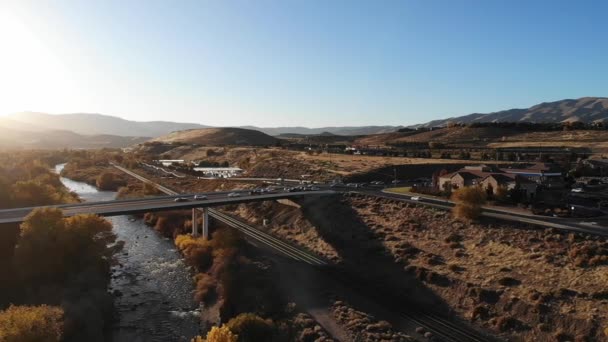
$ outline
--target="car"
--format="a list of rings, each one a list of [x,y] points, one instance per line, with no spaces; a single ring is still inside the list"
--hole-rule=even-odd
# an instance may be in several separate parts
[[[318,187],[312,186],[314,187],[310,187],[309,190],[312,191],[318,191],[321,189]]]
[[[230,193],[226,196],[231,197],[240,197],[240,194],[236,192],[231,192],[233,193]]]
[[[185,202],[189,201],[189,199],[184,197],[177,197],[179,198],[175,198],[174,201],[175,202]]]
[[[195,195],[194,198],[194,200],[206,200],[207,198],[207,196],[205,195]]]
[[[581,188],[574,188],[570,190],[572,191],[571,192],[579,193],[583,192],[583,189]]]
[[[412,196],[410,199],[415,201],[419,201],[421,198],[418,196]]]

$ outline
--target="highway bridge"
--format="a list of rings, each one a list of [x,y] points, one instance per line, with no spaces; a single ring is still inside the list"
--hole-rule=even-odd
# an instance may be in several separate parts
[[[194,200],[194,194],[160,196],[149,198],[120,200],[49,206],[43,206],[61,208],[67,217],[80,214],[96,214],[102,216],[113,216],[182,209],[206,208],[216,206],[283,199],[296,198],[307,196],[322,196],[331,195],[336,192],[328,190],[288,192],[282,189],[275,190],[271,193],[251,194],[249,190],[218,192],[199,193],[195,195],[206,196],[206,199]],[[23,222],[25,218],[30,212],[39,207],[20,208],[0,210],[0,223],[18,223]]]

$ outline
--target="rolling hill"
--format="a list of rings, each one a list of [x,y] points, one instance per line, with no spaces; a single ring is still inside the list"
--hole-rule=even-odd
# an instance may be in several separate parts
[[[555,123],[572,121],[591,122],[608,121],[608,98],[604,97],[584,97],[577,99],[568,99],[552,102],[541,103],[526,109],[512,109],[486,114],[475,113],[463,116],[431,121],[424,124],[410,126],[413,127],[427,127],[446,126],[450,123],[463,123],[465,124],[479,122],[524,122],[547,123]]]
[[[122,148],[141,143],[150,139],[145,137],[129,137],[110,135],[82,135],[74,133],[70,131],[58,130],[36,131],[38,132],[16,130],[0,126],[0,148],[13,149],[61,149],[65,148],[76,149],[118,148]]]
[[[204,128],[198,129],[179,131],[153,139],[152,142],[175,143],[195,144],[207,146],[234,145],[260,146],[273,145],[280,140],[259,131],[240,128]]]
[[[179,131],[191,129],[210,128],[211,126],[193,123],[181,123],[165,121],[157,121],[143,122],[127,120],[118,117],[100,114],[77,113],[69,114],[50,114],[35,112],[23,112],[10,115],[0,120],[10,120],[15,125],[21,125],[21,129],[26,128],[31,131],[52,130],[63,130],[68,129],[76,133],[85,135],[106,134],[125,136],[135,136],[158,137],[174,131]],[[288,133],[310,135],[327,132],[339,135],[361,135],[393,132],[403,126],[365,126],[323,127],[319,128],[293,127],[262,128],[253,126],[243,126],[238,128],[257,130],[272,136]]]
[[[64,130],[68,129],[73,132],[84,135],[98,135],[103,134],[123,136],[157,137],[175,131],[208,127],[203,125],[191,123],[179,123],[162,121],[140,122],[132,121],[109,115],[80,113],[55,115],[43,113],[29,112],[23,112],[21,113],[11,114],[7,118],[14,122],[18,122],[32,125],[34,131],[41,130]]]

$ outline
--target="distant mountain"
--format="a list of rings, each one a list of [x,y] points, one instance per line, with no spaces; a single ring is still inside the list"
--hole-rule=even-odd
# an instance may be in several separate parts
[[[200,129],[187,130],[175,132],[153,139],[152,142],[175,143],[197,144],[207,146],[230,145],[239,145],[256,146],[273,145],[277,143],[278,139],[256,130],[245,129],[241,128],[204,128]]]
[[[191,123],[180,123],[160,121],[140,122],[127,120],[117,117],[99,114],[92,114],[82,113],[53,115],[44,113],[28,112],[23,112],[10,115],[7,118],[11,121],[31,124],[34,129],[29,130],[69,130],[79,134],[88,135],[95,135],[104,134],[124,136],[156,137],[175,131],[209,127],[203,125]]]
[[[578,99],[568,99],[552,102],[541,103],[526,109],[512,109],[486,114],[475,113],[463,116],[431,121],[424,124],[415,125],[410,127],[425,127],[446,126],[450,123],[463,123],[465,124],[477,122],[524,122],[547,123],[555,123],[572,121],[593,122],[608,121],[608,98],[604,97],[585,97]]]
[[[76,149],[120,148],[142,143],[150,139],[145,137],[130,137],[110,135],[82,135],[74,133],[70,131],[58,130],[36,131],[38,132],[16,130],[2,126],[3,122],[0,122],[0,149],[4,148],[13,149],[61,149],[65,148]]]
[[[126,120],[118,117],[100,114],[77,113],[69,114],[59,114],[55,115],[35,112],[22,112],[9,115],[5,118],[17,123],[32,125],[29,131],[48,130],[63,130],[67,129],[79,134],[89,135],[102,134],[107,134],[125,136],[137,136],[158,137],[176,131],[205,128],[212,127],[194,123],[181,123],[165,121],[158,121],[142,122]],[[293,127],[262,128],[253,126],[241,126],[240,128],[256,130],[273,136],[288,133],[311,135],[327,132],[338,135],[362,135],[394,132],[404,126],[367,126],[323,127],[319,128]]]
[[[286,134],[315,135],[326,133],[345,136],[360,135],[376,134],[394,132],[403,127],[404,126],[354,126],[310,128],[297,126],[293,127],[262,128],[254,126],[243,126],[243,128],[258,130],[267,134],[275,136]]]

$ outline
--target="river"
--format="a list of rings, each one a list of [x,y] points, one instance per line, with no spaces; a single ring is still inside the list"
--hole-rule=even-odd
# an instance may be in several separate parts
[[[124,241],[124,250],[117,255],[119,265],[113,268],[111,290],[119,294],[115,298],[116,319],[111,328],[108,340],[113,342],[176,341],[188,341],[200,331],[200,316],[199,305],[192,300],[194,287],[190,270],[184,263],[171,240],[162,237],[144,224],[142,220],[127,215],[108,218],[112,222],[114,232],[119,240]],[[115,199],[117,192],[101,191],[88,184],[61,177],[61,182],[70,190],[76,192],[83,201],[105,201]],[[60,173],[64,164],[56,165],[55,172]]]

